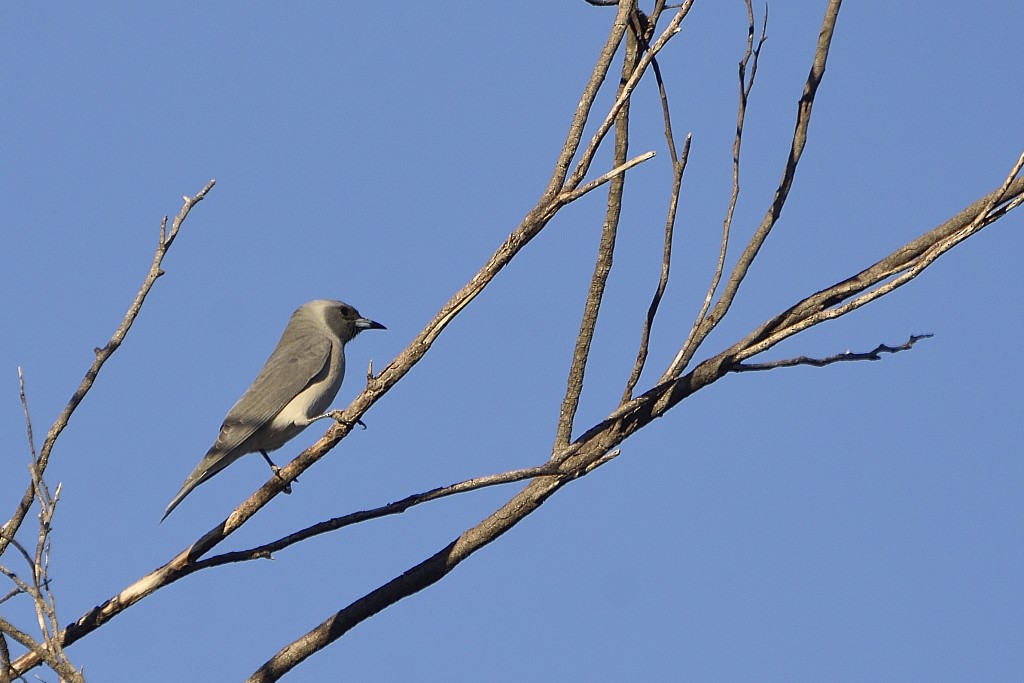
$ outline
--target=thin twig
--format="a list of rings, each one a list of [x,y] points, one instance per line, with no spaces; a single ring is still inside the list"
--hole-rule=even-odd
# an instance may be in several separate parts
[[[824,75],[828,56],[842,0],[830,0],[822,25],[814,58],[798,107],[797,118],[789,155],[784,166],[783,175],[768,211],[735,265],[724,290],[711,312],[707,314],[663,375],[663,381],[679,376],[703,341],[724,317],[732,305],[739,288],[758,253],[780,216],[791,189],[797,168],[806,144],[812,109],[816,93]]]
[[[35,446],[32,424],[26,396],[24,378],[22,369],[19,365],[17,369],[19,381],[19,393],[26,425],[27,439],[32,462],[36,462],[38,458]]]
[[[383,506],[330,519],[303,529],[271,542],[252,548],[213,556],[198,561],[190,567],[190,571],[197,571],[209,567],[247,560],[271,558],[272,554],[300,542],[316,536],[369,520],[403,513],[412,507],[454,495],[493,486],[511,483],[559,473],[559,467],[549,462],[543,465],[474,478],[407,497]]]
[[[685,140],[681,159],[677,154],[666,88],[658,61],[654,58],[652,65],[659,92],[664,124],[664,132],[672,166],[672,188],[669,201],[669,208],[665,226],[661,267],[658,284],[649,306],[641,332],[641,337],[635,361],[621,398],[620,405],[629,401],[644,369],[648,355],[650,338],[657,313],[669,279],[671,262],[674,229],[679,202],[683,177],[687,163],[693,135],[688,133]],[[659,14],[664,5],[660,2],[655,14]]]
[[[75,392],[49,430],[41,448],[38,458],[34,458],[42,476],[48,464],[51,451],[57,439],[70,420],[71,416],[89,391],[103,366],[110,357],[120,346],[137,317],[146,298],[156,281],[164,272],[161,267],[163,259],[191,209],[204,198],[216,183],[212,179],[193,197],[184,197],[184,205],[173,222],[170,234],[166,234],[166,217],[161,223],[160,237],[150,269],[121,323],[110,339],[103,347],[95,349],[95,359]],[[0,535],[0,556],[6,551],[7,544],[21,526],[34,500],[34,486],[30,484],[9,521],[4,526],[4,533]]]
[[[906,343],[896,346],[891,346],[881,343],[869,352],[854,352],[848,351],[823,358],[816,358],[805,356],[758,363],[738,363],[732,368],[736,372],[763,371],[778,368],[805,365],[816,367],[823,367],[840,362],[865,361],[877,361],[882,359],[881,353],[892,354],[911,349],[918,341],[933,337],[933,334],[911,335]]]
[[[27,551],[16,542],[12,541],[29,563],[33,581],[26,591],[32,599],[44,648],[52,655],[54,664],[48,661],[63,681],[83,681],[80,671],[76,670],[65,655],[59,639],[60,627],[56,612],[55,598],[50,588],[49,574],[50,538],[53,517],[59,499],[61,488],[60,483],[52,493],[42,476],[42,471],[38,458],[30,463],[30,473],[36,500],[39,506],[37,540],[34,557],[29,558]],[[24,399],[24,387],[22,382],[21,390],[27,418],[27,403]],[[31,427],[28,434],[31,441]]]
[[[46,663],[60,676],[62,681],[68,681],[72,683],[84,683],[84,677],[66,661],[59,658],[45,646],[35,642],[31,637],[18,629],[11,623],[0,616],[0,632],[12,638],[29,651],[27,655],[24,655],[10,665],[7,671],[9,679],[20,675],[18,662],[28,656]]]
[[[606,78],[614,57],[628,26],[632,2],[621,2],[618,7],[611,33],[600,53],[590,78],[584,89],[569,128],[566,139],[560,152],[544,196],[549,199],[564,191],[567,185],[566,180],[572,160],[577,154],[588,119],[601,86]]]
[[[631,96],[647,68],[667,42],[679,32],[681,23],[687,15],[694,0],[685,0],[661,35],[639,59],[634,70],[626,82],[621,86],[618,96],[582,154],[571,176],[566,180],[565,185],[570,188],[576,187],[586,175],[603,140],[614,124],[620,110]],[[620,17],[623,7],[633,7],[635,2],[621,2],[620,7]]]
[[[586,367],[608,277],[612,267],[625,183],[624,175],[620,174],[613,179],[609,187],[606,205],[606,212],[597,254],[566,383],[566,388],[559,414],[552,452],[560,451],[569,441],[584,382]],[[628,151],[630,102],[627,98],[618,111],[615,126],[615,141],[613,153],[613,166],[620,166],[625,163]],[[622,89],[635,70],[638,62],[639,43],[633,31],[627,34],[622,66],[619,96]]]
[[[586,194],[606,183],[621,176],[628,170],[656,156],[656,152],[652,151],[648,151],[621,164],[595,179],[570,191],[563,193],[559,198],[562,202],[567,203],[574,201]]]

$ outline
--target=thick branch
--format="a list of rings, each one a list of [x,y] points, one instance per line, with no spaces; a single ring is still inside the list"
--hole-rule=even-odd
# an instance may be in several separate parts
[[[784,339],[821,322],[842,316],[906,284],[949,249],[997,220],[1024,201],[1024,178],[1015,178],[1024,167],[1023,153],[1004,183],[996,190],[975,202],[947,221],[893,252],[870,267],[851,277],[804,299],[750,333],[732,348],[737,361],[743,360],[770,348]]]
[[[554,451],[564,448],[569,441],[583,385],[587,363],[607,280],[612,266],[619,221],[621,213],[625,176],[620,174],[611,182],[608,193],[606,213],[597,255],[567,380],[565,394],[561,405],[554,443]],[[619,110],[616,120],[616,130],[612,164],[619,166],[625,163],[628,151],[629,127],[629,100],[627,99]],[[636,68],[638,60],[638,39],[631,31],[627,37],[621,73],[619,95]]]

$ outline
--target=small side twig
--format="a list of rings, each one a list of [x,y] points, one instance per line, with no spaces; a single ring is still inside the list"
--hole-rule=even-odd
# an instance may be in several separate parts
[[[66,658],[60,645],[58,634],[60,629],[56,614],[55,599],[50,587],[48,572],[49,566],[51,524],[61,490],[60,484],[52,494],[42,476],[42,467],[35,446],[31,417],[28,407],[23,370],[18,367],[19,393],[25,419],[31,461],[29,467],[34,500],[38,501],[40,510],[38,514],[39,526],[34,557],[14,537],[14,530],[5,525],[4,540],[16,549],[28,566],[31,577],[30,582],[21,579],[7,567],[0,565],[0,572],[9,578],[16,587],[3,600],[21,593],[28,595],[32,599],[40,632],[41,643],[34,643],[30,650],[44,650],[49,654],[45,661],[66,681],[82,681],[81,675]],[[3,662],[0,666],[0,680],[10,680],[9,655],[4,641]],[[4,626],[0,631],[7,632],[25,646],[24,636],[11,632]]]
[[[869,352],[854,352],[848,351],[823,358],[816,358],[805,356],[758,363],[736,363],[731,370],[739,372],[762,371],[785,367],[791,367],[799,365],[807,365],[815,367],[822,367],[840,362],[861,361],[877,361],[882,359],[881,353],[892,354],[911,349],[919,340],[933,337],[933,334],[911,335],[906,343],[896,346],[891,346],[884,344],[880,344]]]

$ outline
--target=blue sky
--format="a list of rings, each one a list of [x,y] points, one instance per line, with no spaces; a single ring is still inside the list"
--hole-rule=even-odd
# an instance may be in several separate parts
[[[0,491],[5,520],[26,487],[28,459],[16,377],[22,366],[38,441],[122,317],[151,260],[160,221],[213,177],[218,184],[190,216],[136,325],[72,420],[54,452],[48,480],[63,485],[53,536],[52,578],[61,620],[70,622],[167,560],[222,519],[268,477],[260,457],[247,457],[195,491],[162,526],[160,515],[272,348],[293,308],[313,298],[341,298],[388,326],[353,342],[339,408],[356,394],[368,360],[382,368],[487,259],[540,194],[615,10],[567,1],[517,3],[145,4],[9,5],[0,29],[3,51],[0,289],[0,427],[5,449]],[[731,376],[696,395],[628,441],[618,459],[561,491],[536,513],[436,585],[373,618],[293,671],[291,680],[783,680],[1019,680],[1024,677],[1024,521],[1020,448],[1021,218],[1015,214],[950,252],[910,285],[859,312],[781,344],[768,358],[867,350],[925,332],[936,336],[884,361]],[[1018,3],[846,3],[792,197],[726,321],[707,342],[707,356],[794,301],[858,271],[998,186],[1022,149]],[[599,195],[566,209],[447,330],[424,360],[364,418],[367,422],[222,547],[246,548],[324,519],[467,478],[542,463],[548,455],[604,211]],[[157,592],[68,650],[89,680],[242,680],[280,648],[334,612],[439,549],[519,490],[516,485],[459,496],[319,538],[264,561],[204,571]],[[697,312],[712,271],[728,194],[738,61],[747,35],[743,3],[699,2],[662,58],[678,134],[694,133],[677,231],[676,261],[642,389],[670,360]],[[613,409],[631,366],[643,316],[657,280],[669,170],[653,83],[634,98],[632,152],[659,155],[630,174],[620,242],[577,423],[577,434]],[[826,2],[774,3],[748,120],[735,238],[742,241],[761,219],[778,180]],[[315,426],[276,455],[285,462],[324,432]],[[0,610],[28,630],[35,618],[12,600]]]

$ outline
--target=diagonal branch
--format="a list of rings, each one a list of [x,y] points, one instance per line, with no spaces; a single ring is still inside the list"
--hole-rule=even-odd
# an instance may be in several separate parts
[[[248,679],[248,683],[264,683],[277,680],[311,655],[339,638],[356,625],[398,601],[440,580],[471,554],[512,527],[541,504],[554,491],[578,477],[586,474],[614,458],[617,452],[608,452],[601,458],[596,458],[586,467],[572,473],[563,473],[541,477],[529,485],[526,490],[531,490],[537,481],[556,482],[545,497],[524,501],[524,506],[512,511],[511,501],[479,525],[465,532],[457,539],[429,558],[333,615],[321,624],[278,652]],[[511,500],[522,501],[522,492]]]
[[[635,0],[620,3],[613,24],[611,33],[600,53],[594,69],[581,97],[570,125],[568,135],[556,162],[554,171],[544,194],[545,198],[552,199],[566,188],[568,169],[579,148],[585,128],[598,93],[606,78],[615,54],[625,34],[631,14],[634,8]]]
[[[271,557],[273,553],[313,537],[369,520],[402,513],[415,506],[459,494],[488,487],[521,481],[544,475],[557,473],[557,467],[548,462],[543,465],[474,478],[407,497],[380,507],[334,518],[308,527],[266,544],[245,550],[225,553],[200,560],[189,567],[192,572],[211,566],[217,566],[234,562]]]
[[[619,175],[611,182],[607,199],[606,213],[597,255],[566,384],[565,394],[560,409],[553,449],[557,451],[564,447],[569,441],[583,385],[587,363],[607,280],[612,267],[625,183],[625,175]],[[619,108],[615,123],[615,141],[613,155],[613,165],[619,166],[625,163],[628,151],[629,129],[629,99]],[[637,35],[632,31],[626,35],[626,43],[620,78],[619,95],[637,66],[639,49]]]
[[[819,323],[840,317],[908,283],[948,250],[997,220],[1024,202],[1024,178],[1016,178],[1024,168],[1023,153],[1000,188],[978,200],[952,218],[857,274],[803,300],[753,331],[743,340],[734,346],[735,360],[740,361],[767,350],[784,339]]]
[[[590,143],[583,153],[573,173],[566,182],[567,187],[575,187],[580,183],[588,171],[601,143],[614,124],[620,110],[628,100],[645,72],[661,49],[679,32],[681,23],[687,15],[694,0],[684,0],[670,22],[654,44],[644,52],[632,74],[621,87],[615,102],[593,136]],[[622,16],[622,8],[635,8],[635,2],[621,2],[616,21]]]
[[[664,133],[672,167],[672,187],[670,195],[668,215],[665,222],[662,260],[658,283],[647,312],[641,332],[641,337],[635,361],[621,398],[621,403],[627,402],[632,396],[646,363],[654,321],[667,286],[670,271],[675,221],[680,199],[681,186],[690,151],[692,137],[689,133],[685,138],[681,159],[677,153],[671,121],[667,92],[658,61],[654,58],[652,65],[655,79],[659,89],[659,94],[664,123]],[[651,19],[652,23],[656,21],[665,3],[659,2]],[[646,36],[641,36],[642,45],[648,49]]]
[[[187,215],[196,204],[203,200],[216,182],[212,179],[193,197],[185,197],[182,208],[174,219],[168,235],[167,230],[167,217],[161,223],[160,236],[150,269],[121,323],[107,343],[101,348],[94,349],[96,357],[79,386],[48,432],[40,451],[37,464],[41,477],[47,466],[52,448],[73,414],[92,386],[104,364],[120,346],[137,317],[146,298],[158,278],[164,274],[161,264]],[[4,553],[10,540],[21,526],[33,502],[35,494],[34,486],[30,484],[12,517],[4,526],[0,535],[0,556]]]
[[[519,493],[480,523],[464,532],[455,540],[427,559],[336,613],[317,627],[281,650],[248,680],[255,682],[274,681],[313,653],[339,638],[359,623],[398,601],[439,581],[470,555],[502,535],[537,509],[562,486],[597,466],[627,438],[666,413],[685,399],[735,370],[740,354],[746,354],[751,335],[735,345],[699,363],[684,375],[664,381],[619,407],[603,420],[578,437],[552,459],[559,473],[541,476],[533,480]],[[944,231],[955,232],[949,224],[969,226],[981,209],[989,210],[985,215],[995,220],[1014,207],[1017,196],[1024,192],[1024,181],[1015,181],[973,204],[956,217],[905,247],[909,249],[930,235],[932,244],[938,244]],[[1007,202],[1002,210],[994,202]],[[784,312],[776,320],[787,318]]]

